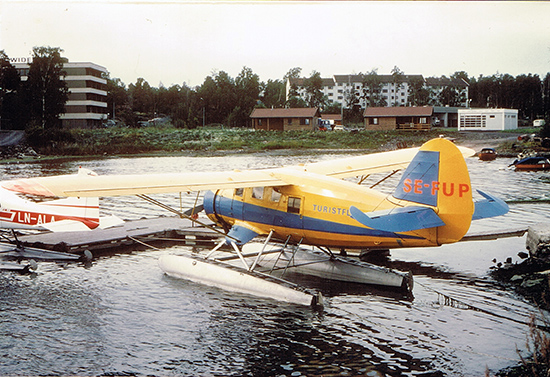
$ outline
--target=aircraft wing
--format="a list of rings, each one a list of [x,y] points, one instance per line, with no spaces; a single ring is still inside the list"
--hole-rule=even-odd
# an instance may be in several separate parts
[[[9,190],[26,194],[50,197],[97,197],[165,193],[247,187],[279,186],[288,184],[270,174],[270,170],[261,170],[218,172],[196,172],[161,174],[123,175],[106,175],[102,176],[82,175],[82,174],[32,178],[1,182],[2,187]]]
[[[364,155],[347,158],[318,162],[295,167],[310,172],[330,176],[336,178],[345,178],[397,170],[405,169],[419,150],[419,148],[408,148],[398,150]],[[464,157],[469,157],[474,155],[475,151],[469,148],[463,147],[458,147]]]
[[[284,176],[276,173],[282,169],[273,169],[214,172],[196,172],[130,175],[97,175],[82,168],[77,175],[68,175],[32,178],[2,182],[1,185],[6,189],[17,192],[48,197],[97,197],[179,192],[222,189],[227,188],[261,187],[266,186],[282,186],[296,183],[285,181]],[[372,154],[354,157],[293,166],[285,168],[319,174],[335,178],[344,178],[403,169],[406,168],[419,149],[417,147],[399,150]],[[464,156],[470,156],[476,153],[472,150],[467,148],[459,147]]]

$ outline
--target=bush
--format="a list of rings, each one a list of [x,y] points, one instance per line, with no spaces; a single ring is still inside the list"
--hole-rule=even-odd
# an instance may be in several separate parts
[[[40,126],[32,125],[26,130],[26,139],[28,144],[39,153],[46,153],[44,154],[56,153],[55,149],[61,144],[73,143],[75,140],[72,134],[68,130],[53,128],[45,129]]]

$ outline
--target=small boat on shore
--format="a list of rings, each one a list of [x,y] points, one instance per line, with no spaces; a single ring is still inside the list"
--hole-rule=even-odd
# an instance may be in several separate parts
[[[550,170],[550,162],[547,157],[537,156],[532,156],[514,161],[511,166],[514,166],[516,171],[533,171]]]
[[[483,148],[479,153],[479,159],[483,161],[490,161],[496,159],[497,155],[497,152],[492,148]]]

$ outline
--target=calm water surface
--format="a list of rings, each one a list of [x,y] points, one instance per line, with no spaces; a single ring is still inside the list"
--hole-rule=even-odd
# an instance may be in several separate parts
[[[6,273],[0,275],[0,375],[88,375],[121,374],[158,375],[303,375],[432,376],[484,376],[487,369],[493,372],[520,361],[516,349],[524,350],[528,332],[527,322],[532,313],[539,315],[538,310],[521,298],[495,284],[487,275],[494,257],[502,262],[509,256],[518,261],[517,252],[524,250],[525,238],[511,238],[494,241],[463,242],[438,248],[393,250],[391,258],[397,268],[413,271],[415,278],[414,299],[409,299],[387,290],[300,279],[301,283],[322,289],[327,297],[327,306],[323,311],[240,295],[165,276],[157,266],[157,258],[163,253],[178,252],[179,248],[98,257],[89,268],[76,264],[40,263],[37,275],[28,276]],[[89,168],[100,174],[115,174],[239,169],[274,166],[341,157],[334,155],[300,157],[262,153],[217,157],[114,158],[110,159],[22,164],[0,164],[2,179],[76,172],[79,165]],[[507,169],[508,158],[485,163],[471,158],[468,162],[474,187],[499,195],[502,199],[525,202],[510,205],[510,213],[500,218],[483,220],[473,224],[471,231],[514,229],[549,220],[549,205],[539,200],[549,199],[550,173],[518,173]],[[146,203],[130,197],[102,199],[103,212],[130,219],[166,214]],[[179,195],[158,195],[163,200],[179,206]],[[393,177],[380,188],[390,192],[400,177]],[[186,195],[183,203],[191,205],[195,197]]]

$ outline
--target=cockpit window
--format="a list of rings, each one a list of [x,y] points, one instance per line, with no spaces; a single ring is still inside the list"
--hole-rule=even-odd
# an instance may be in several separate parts
[[[275,190],[277,189],[273,189],[271,194],[271,198],[270,198],[272,202],[279,202],[279,201],[281,197],[281,193],[277,191]]]
[[[243,190],[244,192],[243,188],[236,188],[235,191],[235,196],[237,196],[242,197],[243,195]]]
[[[264,191],[264,187],[254,187],[252,190],[252,197],[258,199],[263,199]]]

